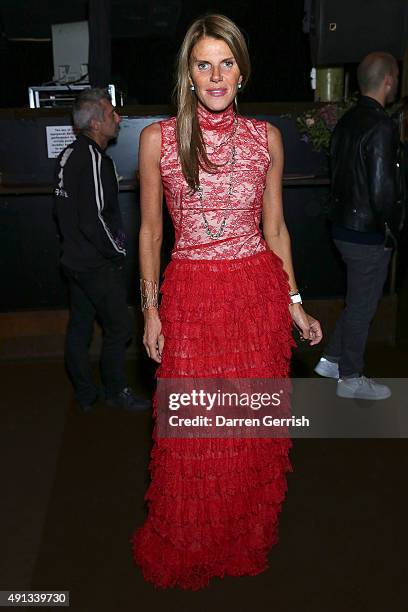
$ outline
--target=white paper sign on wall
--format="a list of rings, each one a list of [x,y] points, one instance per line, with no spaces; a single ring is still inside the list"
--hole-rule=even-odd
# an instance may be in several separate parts
[[[73,142],[76,138],[73,127],[68,125],[68,126],[46,126],[47,144],[48,158],[56,158],[64,148]]]

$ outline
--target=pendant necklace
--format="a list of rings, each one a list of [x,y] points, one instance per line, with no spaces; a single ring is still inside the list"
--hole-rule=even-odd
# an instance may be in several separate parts
[[[217,231],[212,231],[204,211],[204,201],[205,201],[203,189],[200,185],[197,189],[201,207],[201,212],[205,231],[208,237],[214,240],[220,238],[222,235],[226,226],[227,216],[224,216]],[[233,180],[234,168],[236,161],[235,134],[237,129],[238,120],[235,115],[233,130],[231,136],[221,144],[225,144],[231,140],[232,142],[230,161],[231,169],[227,193],[229,205],[230,204],[233,191]],[[211,148],[215,149],[218,148],[222,145],[219,145]]]

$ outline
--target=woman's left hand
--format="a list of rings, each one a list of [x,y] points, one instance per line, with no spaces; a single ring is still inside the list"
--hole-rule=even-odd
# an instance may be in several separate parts
[[[316,345],[322,340],[322,330],[319,321],[307,314],[299,303],[289,305],[289,308],[294,324],[300,333],[301,340],[309,340],[311,345]]]

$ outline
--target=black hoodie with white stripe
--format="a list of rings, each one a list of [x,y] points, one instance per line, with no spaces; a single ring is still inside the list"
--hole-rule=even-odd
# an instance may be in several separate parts
[[[62,238],[62,250],[61,263],[71,269],[81,271],[98,267],[113,259],[122,258],[126,255],[125,244],[125,236],[118,201],[118,183],[115,167],[111,158],[100,148],[96,142],[81,133],[77,139],[60,154],[57,161],[55,196],[55,211]]]

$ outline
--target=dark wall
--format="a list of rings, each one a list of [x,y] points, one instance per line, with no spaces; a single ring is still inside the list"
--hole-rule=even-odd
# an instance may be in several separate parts
[[[51,195],[16,195],[0,196],[0,273],[2,280],[2,289],[0,293],[0,311],[43,310],[66,308],[68,304],[67,297],[66,284],[59,265],[60,244],[57,228],[53,218],[53,199]],[[140,224],[140,218],[137,192],[121,192],[119,198],[120,208],[127,236],[127,256],[126,261],[128,293],[129,302],[135,304],[138,299],[138,231]],[[165,222],[165,234],[162,267],[169,261],[173,235],[169,217],[166,213]]]
[[[210,3],[202,0],[112,0],[112,82],[125,92],[129,103],[152,104],[169,103],[171,95],[176,54],[189,24],[197,17],[207,12],[220,12],[234,19],[245,33],[253,65],[253,74],[247,89],[241,96],[244,101],[309,100],[313,98],[309,83],[310,59],[308,39],[302,32],[303,0],[273,0],[255,3],[248,0],[220,0]],[[28,106],[27,88],[31,85],[42,85],[53,78],[52,42],[13,41],[12,38],[51,38],[51,24],[87,19],[88,2],[84,0],[73,0],[66,2],[23,0],[3,0],[0,4],[0,69],[4,86],[0,91],[0,107]]]
[[[71,125],[70,115],[60,116],[43,116],[34,112],[32,115],[16,119],[0,118],[0,168],[3,184],[22,185],[39,185],[52,183],[54,178],[55,160],[47,158],[46,126]],[[282,134],[285,148],[285,173],[293,173],[312,174],[318,172],[325,156],[313,152],[308,144],[301,140],[294,122],[290,117],[263,115],[255,115],[261,119],[267,119],[279,128]],[[108,147],[108,152],[115,162],[120,177],[124,180],[134,180],[138,161],[138,149],[140,132],[145,126],[166,116],[167,115],[157,115],[153,116],[137,117],[126,116],[122,118],[119,139]]]
[[[0,310],[41,309],[65,308],[67,304],[65,287],[59,269],[59,238],[52,214],[52,195],[30,193],[41,185],[50,185],[53,180],[55,161],[47,158],[45,127],[49,125],[67,125],[70,117],[45,117],[40,113],[28,118],[0,120],[0,166],[3,172],[3,184],[17,184],[16,192],[25,183],[29,193],[18,195],[0,195],[0,273],[2,280],[2,290],[0,294]],[[342,294],[344,286],[343,272],[336,256],[327,230],[326,219],[328,186],[312,187],[287,186],[284,190],[284,203],[285,217],[292,237],[293,255],[299,286],[306,297],[328,297]],[[159,116],[128,117],[123,120],[118,142],[109,147],[109,153],[115,161],[119,175],[126,181],[134,180],[138,159],[138,144],[140,132],[145,125],[158,120]],[[287,117],[263,116],[279,127],[282,132],[286,154],[285,173],[313,174],[321,172],[322,157],[313,153],[308,145],[301,141],[293,121]],[[120,205],[128,238],[128,282],[130,303],[137,301],[137,241],[139,222],[138,191],[120,191]],[[169,260],[172,243],[171,223],[166,215],[166,233],[163,249],[163,263]]]
[[[59,267],[59,242],[58,233],[52,215],[53,197],[45,195],[0,196],[0,273],[2,281],[2,289],[0,293],[0,311],[54,309],[67,308],[66,289]],[[344,286],[343,270],[331,242],[326,225],[327,188],[301,188],[289,187],[284,190],[284,208],[286,221],[291,235],[294,262],[298,283],[303,295],[308,298],[329,297],[343,294]],[[137,289],[138,283],[137,241],[140,219],[137,193],[121,192],[120,197],[120,206],[128,239],[127,273],[129,301],[134,304],[138,299]],[[163,265],[169,261],[173,236],[169,219],[166,214],[165,242],[163,246]]]

